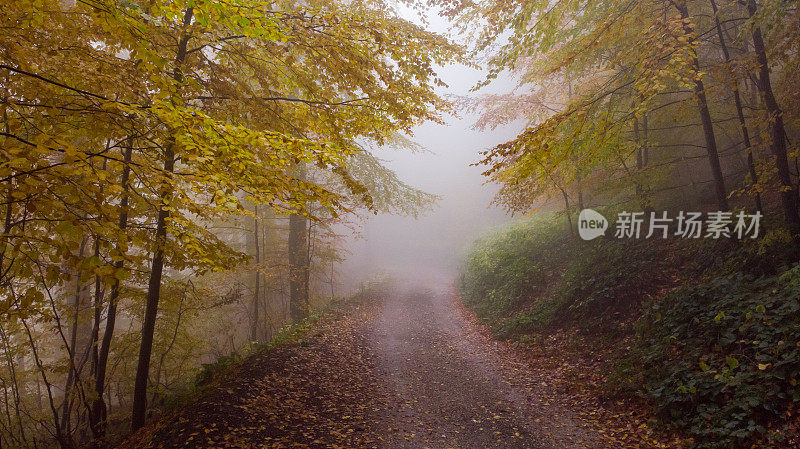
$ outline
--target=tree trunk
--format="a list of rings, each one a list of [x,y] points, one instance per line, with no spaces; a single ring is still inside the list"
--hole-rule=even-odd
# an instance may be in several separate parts
[[[90,338],[90,343],[91,359],[90,370],[92,375],[96,374],[99,356],[99,348],[98,344],[99,338],[99,333],[102,311],[102,301],[103,295],[101,279],[99,275],[96,275],[94,285],[93,321]],[[95,235],[94,252],[94,256],[99,258],[99,241]]]
[[[564,189],[560,189],[562,193],[565,205],[565,212],[567,219],[568,230],[568,234],[572,237],[574,237],[574,231],[571,216],[569,198],[566,191]]]
[[[313,248],[315,227],[316,223],[307,223],[306,258],[305,262],[306,268],[304,271],[303,287],[306,295],[306,301],[308,305],[309,293],[311,265],[313,260]],[[310,307],[308,309],[310,312]]]
[[[776,160],[776,167],[779,181],[781,185],[781,199],[786,221],[792,234],[796,236],[800,233],[800,215],[798,215],[797,192],[792,183],[787,154],[786,139],[786,134],[781,110],[774,95],[771,84],[769,67],[763,37],[759,26],[754,26],[752,30],[753,43],[759,65],[759,73],[757,87],[767,109],[771,122],[771,148]],[[749,15],[752,19],[756,15],[757,7],[755,0],[748,0],[747,5]]]
[[[637,170],[635,185],[635,194],[644,209],[645,206],[644,190],[639,179],[638,180],[639,172],[644,168],[643,154],[640,135],[638,118],[634,116],[633,124],[635,147],[636,145],[636,172]]]
[[[91,330],[89,346],[90,350],[90,373],[93,377],[96,373],[99,357],[99,332],[102,316],[102,301],[104,294],[103,284],[99,275],[95,275],[94,287],[93,316],[93,321]],[[99,236],[95,235],[94,240],[93,256],[99,260],[100,254],[100,247]],[[102,194],[105,186],[100,185],[100,196],[98,202],[103,201]],[[107,160],[103,160],[103,170],[107,170]],[[92,419],[90,415],[89,419],[91,427]],[[106,148],[108,151],[108,144]]]
[[[251,323],[251,342],[256,342],[258,339],[259,324],[260,278],[260,253],[258,207],[257,204],[254,208],[254,226],[255,264],[254,277],[255,275]]]
[[[110,291],[108,302],[108,309],[105,329],[97,356],[97,364],[95,372],[95,391],[97,395],[94,400],[89,418],[90,426],[95,437],[101,439],[105,437],[107,410],[103,397],[109,354],[115,327],[117,303],[120,291],[120,280],[115,278]],[[130,174],[130,164],[132,160],[132,143],[125,149],[123,169],[120,182],[123,192],[120,200],[118,224],[119,229],[124,231],[127,227],[128,213],[128,190]],[[115,271],[122,270],[125,261],[121,260],[114,262]]]
[[[73,390],[74,384],[78,381],[77,364],[77,343],[78,329],[80,324],[79,317],[83,292],[83,287],[81,281],[82,270],[78,269],[76,275],[73,309],[74,314],[71,326],[69,345],[66,349],[69,357],[69,369],[64,389],[64,395],[62,408],[61,425],[62,429],[69,434],[70,422],[72,410]],[[78,258],[82,259],[85,248],[88,238],[84,238],[80,246],[79,251]]]
[[[156,227],[153,257],[147,292],[145,313],[143,322],[141,343],[138,360],[133,399],[131,428],[134,432],[144,425],[146,417],[148,376],[157,314],[164,260],[164,252],[167,236],[166,223],[169,213],[166,207],[166,203],[172,193],[169,184],[165,181],[160,194],[160,202]],[[178,49],[175,62],[174,79],[179,84],[183,80],[181,66],[186,56],[189,35],[184,32],[178,44]],[[175,160],[174,149],[175,142],[173,138],[165,147],[164,162],[164,173],[168,176],[173,173]],[[186,28],[191,22],[193,11],[191,7],[186,10],[183,19],[183,27]]]
[[[290,316],[293,321],[299,321],[306,317],[308,313],[308,286],[306,281],[307,277],[308,267],[307,247],[308,243],[307,234],[307,217],[298,214],[289,216],[289,237],[288,241],[289,251],[289,277],[290,299]]]
[[[648,118],[646,113],[644,113],[642,122],[643,140],[643,144],[642,148],[643,154],[643,166],[646,167],[649,165],[649,161],[648,126]]]
[[[755,167],[753,155],[753,148],[750,139],[749,133],[744,116],[741,98],[739,91],[739,81],[732,77],[732,91],[738,119],[747,157],[748,171],[753,185],[757,184],[758,180],[758,176]],[[718,16],[718,9],[715,0],[710,0],[711,5],[714,13],[715,25],[723,54],[726,64],[730,64],[731,60],[725,37]],[[757,211],[763,211],[763,208],[760,194],[756,191],[754,195],[755,206]]]
[[[697,77],[695,84],[694,91],[703,129],[709,161],[712,173],[718,206],[720,210],[725,211],[729,210],[727,198],[727,192],[721,167],[713,126],[713,122],[708,107],[704,84],[701,78]],[[694,35],[693,28],[689,20],[690,16],[688,10],[687,0],[683,0],[676,3],[684,24],[684,31],[690,45],[694,45]],[[696,52],[693,57],[692,64],[695,72],[699,72],[699,62]]]
[[[642,182],[641,171],[648,165],[647,118],[644,114],[640,133],[640,123],[638,117],[634,116],[633,123],[634,138],[636,150],[636,174],[634,178],[635,186],[635,195],[639,201],[642,209],[645,213],[646,219],[650,217],[650,213],[653,209],[650,203],[649,190]]]
[[[141,334],[141,343],[137,367],[133,400],[132,423],[132,431],[136,431],[144,425],[146,413],[148,375],[154,335],[155,325],[157,314],[164,260],[164,249],[167,237],[166,223],[169,213],[164,202],[170,194],[164,190],[161,194],[162,201],[159,208],[155,236],[154,253],[148,285],[145,311]],[[169,144],[165,150],[164,173],[172,173],[174,166],[174,154],[172,144]]]

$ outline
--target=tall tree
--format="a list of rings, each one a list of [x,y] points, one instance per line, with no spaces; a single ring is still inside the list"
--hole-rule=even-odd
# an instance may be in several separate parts
[[[289,261],[289,294],[290,314],[293,321],[299,321],[307,316],[309,307],[308,273],[309,269],[308,248],[309,243],[308,234],[308,219],[300,214],[292,214],[289,218],[289,235],[288,239]]]
[[[254,252],[254,261],[255,265],[254,274],[254,282],[252,306],[252,317],[250,339],[252,343],[258,341],[259,335],[259,317],[260,313],[259,309],[260,301],[260,281],[261,277],[260,266],[261,262],[260,245],[259,225],[258,206],[255,204],[253,214],[253,230]]]
[[[755,165],[753,153],[753,147],[750,138],[750,133],[745,118],[743,105],[739,91],[740,82],[735,76],[731,67],[732,61],[730,53],[723,29],[720,22],[719,11],[715,0],[710,0],[714,16],[714,23],[727,70],[731,73],[731,89],[740,129],[746,153],[748,169],[751,183],[755,185],[758,183],[758,176]],[[760,194],[757,190],[754,194],[755,208],[759,211],[763,211],[763,207]]]
[[[798,195],[797,188],[792,182],[788,159],[786,143],[787,139],[782,111],[776,100],[771,81],[769,64],[761,28],[758,24],[754,23],[751,30],[753,43],[758,65],[758,81],[756,85],[769,115],[770,129],[770,146],[775,158],[775,164],[780,185],[780,194],[784,215],[790,230],[797,240],[800,231],[800,216],[798,212]],[[747,0],[747,9],[751,19],[755,19],[758,12],[758,7],[755,0]]]
[[[118,245],[116,249],[118,256],[113,266],[115,275],[112,281],[108,301],[105,327],[99,350],[94,386],[96,394],[89,417],[89,424],[96,438],[102,441],[105,437],[107,422],[107,409],[104,396],[108,363],[113,337],[116,325],[117,306],[120,295],[121,279],[123,275],[124,259],[118,255],[125,252]],[[128,205],[129,197],[128,192],[131,172],[132,150],[133,143],[129,141],[124,150],[123,163],[120,184],[122,195],[120,199],[118,217],[118,229],[124,233],[128,225]]]
[[[352,207],[352,201],[369,208],[369,196],[349,173],[349,162],[361,151],[353,141],[382,142],[426,119],[433,119],[448,106],[433,90],[440,82],[432,67],[456,58],[461,49],[399,17],[392,8],[373,2],[267,2],[252,0],[232,4],[213,1],[70,2],[24,0],[2,8],[0,41],[3,117],[0,175],[5,197],[1,281],[5,300],[1,307],[36,352],[41,344],[22,324],[32,316],[43,318],[35,324],[62,330],[64,307],[71,299],[61,294],[80,270],[95,281],[94,318],[92,359],[93,383],[76,377],[85,374],[73,369],[75,386],[94,384],[95,395],[84,395],[74,416],[88,416],[93,433],[102,438],[107,407],[104,401],[111,357],[123,357],[112,352],[121,301],[126,322],[143,322],[135,389],[133,428],[142,425],[146,413],[150,359],[158,342],[159,317],[177,296],[161,288],[172,276],[197,275],[237,266],[247,257],[206,227],[213,220],[241,213],[245,205],[264,205],[277,212],[293,211],[316,220],[309,207],[330,216]],[[328,175],[345,188],[339,191],[294,177],[291,170],[301,164]],[[48,430],[66,444],[83,421],[64,429],[62,412],[53,406],[53,424]],[[38,375],[47,387],[65,379],[37,361]],[[77,250],[87,234],[97,249],[81,256]],[[68,339],[56,345],[55,358],[72,352]],[[54,49],[48,65],[40,65],[40,49]],[[106,321],[102,342],[99,335],[103,315]]]
[[[727,211],[729,207],[727,196],[728,195],[722,170],[714,127],[709,108],[706,93],[706,88],[700,70],[699,59],[695,49],[691,62],[692,70],[695,74],[694,79],[694,95],[701,120],[708,158],[712,174],[717,203],[720,210]],[[694,27],[688,8],[688,0],[677,0],[674,4],[680,13],[687,42],[692,49],[696,48]]]
[[[141,334],[142,335],[135,381],[132,410],[132,431],[136,430],[144,425],[146,417],[147,393],[149,370],[163,271],[167,236],[167,220],[169,216],[169,206],[172,200],[173,190],[170,179],[173,173],[175,164],[175,147],[178,143],[176,137],[170,136],[163,149],[163,172],[165,176],[159,190],[158,200],[159,204],[156,225],[152,260],[147,290],[144,316]],[[194,7],[187,7],[183,15],[174,63],[173,72],[176,94],[184,80],[182,67],[187,55],[189,41],[191,37],[189,27],[194,15]],[[172,100],[174,102],[181,101],[178,93]]]
[[[463,31],[474,37],[474,54],[488,55],[490,74],[478,87],[490,82],[501,72],[508,71],[519,79],[518,90],[507,96],[487,96],[481,104],[491,103],[479,124],[497,124],[522,119],[529,125],[516,138],[485,153],[486,175],[501,184],[498,200],[513,210],[526,210],[553,196],[564,196],[558,189],[546,189],[549,174],[557,174],[568,189],[583,193],[587,185],[612,197],[631,185],[634,201],[643,207],[644,181],[651,183],[670,172],[679,180],[690,175],[696,164],[681,170],[677,166],[680,161],[696,159],[694,148],[704,148],[712,188],[718,209],[728,210],[728,189],[722,169],[724,165],[713,116],[716,99],[709,96],[708,80],[700,66],[700,57],[705,58],[709,32],[697,32],[693,21],[705,15],[690,16],[688,1],[618,1],[534,3],[518,2],[453,2],[445,0],[441,2],[445,14],[455,18]],[[687,104],[692,103],[700,125],[686,121]],[[649,197],[679,186],[660,186],[646,192]],[[703,60],[705,69],[714,69],[719,62],[711,57]],[[647,144],[644,138],[644,116],[649,121]],[[534,186],[534,190],[525,195],[518,190]],[[685,132],[698,126],[700,133]]]

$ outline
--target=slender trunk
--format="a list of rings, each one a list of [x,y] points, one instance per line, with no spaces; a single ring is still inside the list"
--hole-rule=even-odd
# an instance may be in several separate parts
[[[9,430],[9,435],[13,435],[10,430],[15,420],[12,417],[10,410],[10,402],[7,395],[9,390],[12,392],[16,422],[19,423],[19,438],[22,442],[21,447],[28,443],[21,415],[20,405],[21,401],[19,383],[17,377],[17,369],[11,352],[10,341],[6,334],[1,321],[0,324],[0,338],[3,342],[4,354],[6,358],[10,380],[10,387],[6,386],[4,380],[0,379],[4,384],[2,389],[5,396],[4,400],[5,406],[5,412],[8,420]],[[21,366],[21,371],[24,371]]]
[[[252,307],[251,342],[254,342],[258,340],[259,323],[260,277],[260,252],[258,206],[254,205],[254,240],[255,250],[254,290]]]
[[[108,308],[105,329],[98,353],[95,374],[95,388],[96,396],[93,403],[89,419],[91,428],[95,436],[101,439],[105,437],[107,409],[103,396],[105,384],[108,360],[115,327],[117,304],[120,292],[120,280],[115,277],[108,299]],[[130,164],[132,160],[132,143],[125,149],[124,160],[120,184],[123,190],[119,208],[118,227],[123,231],[127,228],[129,199],[128,192],[130,173]],[[115,272],[121,272],[125,262],[121,259],[114,263]]]
[[[289,235],[288,239],[289,259],[289,302],[290,320],[299,321],[308,316],[308,302],[307,273],[309,268],[308,251],[308,220],[304,215],[294,214],[289,216]],[[305,179],[305,170],[302,166],[297,168],[296,176],[300,179]]]
[[[93,321],[91,331],[89,344],[90,356],[90,373],[93,377],[96,373],[99,357],[99,333],[102,316],[102,306],[103,292],[100,275],[95,275],[93,303]],[[95,235],[94,240],[93,256],[99,260],[100,252],[100,247],[99,236]],[[97,199],[98,203],[103,201],[104,186],[102,184],[99,189],[99,194]],[[103,160],[103,171],[107,170],[107,159]],[[90,427],[91,425],[91,415],[90,417]],[[106,148],[108,151],[108,144]]]
[[[91,352],[90,365],[90,369],[92,376],[96,373],[99,357],[99,349],[98,345],[100,324],[102,317],[102,304],[103,294],[100,276],[96,274],[94,285],[93,320],[89,343]],[[99,241],[95,235],[94,252],[94,256],[99,258]]]
[[[308,303],[310,298],[309,293],[311,266],[313,259],[313,246],[316,224],[314,223],[309,223],[307,227],[306,252],[306,257],[305,261],[306,265],[304,272],[303,284],[306,300],[307,310],[310,311],[310,307]]]
[[[162,201],[160,205],[157,219],[153,256],[146,299],[146,303],[141,335],[141,340],[134,391],[132,418],[132,431],[137,430],[143,426],[146,418],[147,391],[149,368],[155,329],[155,323],[157,315],[164,261],[164,250],[167,238],[166,223],[169,214],[165,203],[169,195],[166,185],[161,193]],[[174,155],[172,142],[165,149],[164,174],[172,173],[174,168]]]
[[[642,208],[646,213],[646,217],[650,216],[649,212],[653,209],[649,203],[649,196],[648,189],[642,183],[642,176],[641,172],[647,164],[647,135],[646,116],[644,116],[640,133],[640,123],[638,118],[634,116],[633,126],[636,151],[636,174],[634,178],[635,182],[635,194]]]
[[[643,166],[646,167],[649,165],[649,161],[648,126],[648,118],[646,113],[644,113],[642,122],[643,140],[642,151],[643,149]]]
[[[102,304],[104,292],[103,285],[99,275],[95,275],[94,284],[93,307],[93,321],[91,329],[89,344],[90,358],[90,375],[96,376],[99,360],[99,335],[102,316]],[[99,235],[94,235],[93,256],[99,260],[100,252],[100,246]],[[95,435],[93,417],[93,404],[87,406],[89,411],[88,421],[93,434]],[[103,200],[102,196],[104,189],[101,184],[99,198],[97,198],[99,203]],[[103,161],[103,170],[105,171],[107,167],[107,160]]]
[[[571,217],[569,198],[565,190],[564,189],[560,189],[562,193],[565,205],[565,212],[567,219],[568,230],[568,234],[572,237],[574,237],[574,232],[573,225]]]
[[[89,348],[91,352],[90,363],[90,374],[96,378],[99,361],[99,333],[102,316],[102,301],[104,292],[101,281],[100,276],[96,275],[95,280],[93,312],[94,317],[91,330]],[[102,398],[102,390],[96,394],[91,403],[86,403],[88,411],[88,423],[93,435],[98,436],[97,423],[95,420],[95,414],[94,410],[96,401]],[[95,236],[94,249],[94,256],[99,258],[99,242],[97,236]]]
[[[72,390],[77,377],[77,361],[76,357],[77,351],[77,339],[81,301],[83,287],[81,281],[82,270],[78,269],[76,275],[73,308],[73,318],[70,331],[69,347],[66,348],[68,353],[69,361],[69,369],[64,389],[64,397],[62,406],[61,427],[69,434],[72,402]],[[87,240],[85,237],[80,245],[78,258],[82,260]]]
[[[157,220],[151,270],[148,285],[140,348],[134,389],[131,424],[132,431],[136,431],[144,425],[146,418],[148,377],[160,291],[163,270],[165,249],[167,237],[166,222],[169,214],[166,203],[171,195],[170,181],[164,180],[160,194],[160,202]],[[178,85],[183,79],[181,67],[186,56],[189,35],[184,32],[178,44],[178,49],[175,62],[174,79]],[[169,176],[173,173],[175,159],[174,148],[175,142],[174,137],[165,147],[163,172],[165,176]],[[183,27],[186,28],[191,22],[193,11],[191,7],[186,10],[183,19]]]
[[[781,188],[780,194],[785,217],[790,230],[796,237],[800,232],[800,215],[798,215],[798,207],[797,192],[791,180],[791,175],[787,156],[786,133],[781,110],[774,95],[771,84],[770,73],[764,42],[760,27],[754,26],[752,30],[753,43],[759,65],[759,73],[757,87],[770,117],[771,125],[771,139],[770,146],[775,157],[777,173]],[[756,15],[757,7],[755,0],[747,0],[748,15],[752,18]]]
[[[732,91],[739,124],[743,139],[747,158],[748,171],[753,185],[757,184],[758,180],[758,176],[755,167],[753,155],[753,148],[750,140],[749,131],[745,120],[741,98],[739,90],[739,82],[731,72]],[[710,0],[711,5],[714,13],[715,25],[720,43],[725,62],[729,65],[731,62],[730,54],[718,15],[718,9],[715,0]],[[755,206],[757,211],[763,211],[763,208],[760,194],[755,190],[754,195]]]
[[[634,133],[634,138],[636,149],[636,171],[635,194],[642,204],[644,208],[644,193],[639,178],[638,180],[639,173],[643,167],[643,154],[640,141],[639,121],[637,117],[634,117],[633,125]]]
[[[703,129],[710,166],[712,173],[717,201],[718,206],[720,210],[725,211],[729,210],[729,205],[727,199],[727,192],[721,167],[712,120],[708,107],[706,94],[704,84],[700,77],[696,76],[694,91]],[[688,40],[689,45],[694,45],[695,38],[693,28],[690,22],[690,18],[688,10],[687,0],[683,0],[676,3],[684,24],[684,32]],[[696,52],[692,59],[692,65],[695,73],[699,72],[699,62]]]
[[[290,301],[290,316],[293,321],[297,321],[306,317],[308,312],[308,293],[306,281],[308,268],[307,251],[307,217],[297,214],[289,217],[289,277]]]
[[[272,304],[274,299],[274,292],[271,296],[269,285],[269,276],[262,276],[264,279],[264,284],[261,289],[264,292],[261,295],[260,309],[264,312],[261,313],[263,320],[259,322],[260,334],[261,341],[269,341],[272,336],[272,332],[274,325],[272,318],[273,310]],[[268,226],[260,226],[260,235],[259,240],[265,244],[268,242],[269,236],[267,232],[269,228]]]

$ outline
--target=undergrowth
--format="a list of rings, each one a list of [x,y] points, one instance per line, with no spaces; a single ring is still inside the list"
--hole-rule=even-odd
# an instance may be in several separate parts
[[[607,236],[588,243],[568,235],[564,221],[547,215],[525,219],[475,243],[464,262],[458,284],[460,296],[499,337],[535,343],[542,336],[565,330],[608,349],[606,394],[645,398],[661,425],[681,430],[704,448],[770,446],[798,430],[790,428],[800,397],[797,383],[800,376],[800,267],[787,265],[791,244],[781,230],[775,227],[761,239],[744,241],[703,239],[613,239],[613,222]]]
[[[741,273],[715,278],[699,285],[681,287],[648,306],[639,324],[637,347],[632,356],[644,373],[646,394],[654,400],[660,415],[665,421],[687,430],[701,442],[700,447],[718,448],[739,446],[750,440],[765,436],[775,440],[784,434],[781,419],[794,409],[800,398],[797,382],[800,370],[800,265],[771,276],[755,277]]]
[[[373,285],[351,298],[334,300],[329,302],[322,307],[313,311],[304,319],[299,322],[286,325],[277,332],[271,340],[265,343],[253,343],[218,359],[210,363],[203,364],[193,379],[182,388],[161,396],[157,408],[163,413],[178,409],[198,396],[226,377],[236,372],[236,368],[254,356],[265,354],[279,347],[292,344],[304,344],[310,332],[320,320],[346,311],[354,305],[367,301],[374,295],[374,290],[379,289],[383,285]]]

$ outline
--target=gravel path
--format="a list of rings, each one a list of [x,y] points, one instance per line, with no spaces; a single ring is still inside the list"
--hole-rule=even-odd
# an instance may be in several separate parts
[[[466,318],[456,302],[448,296],[427,291],[411,291],[388,298],[383,304],[380,312],[367,327],[368,340],[380,378],[392,397],[390,408],[381,410],[374,418],[382,424],[386,446],[393,448],[570,448],[601,447],[582,423],[561,407],[546,399],[554,394],[547,386],[527,376],[524,367],[497,350],[498,346],[475,329]]]

